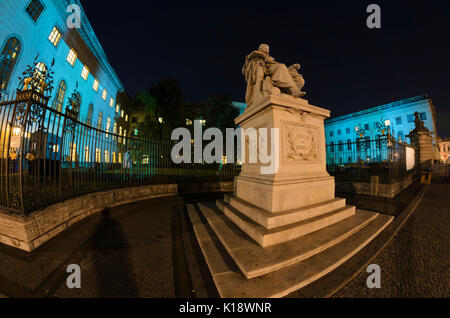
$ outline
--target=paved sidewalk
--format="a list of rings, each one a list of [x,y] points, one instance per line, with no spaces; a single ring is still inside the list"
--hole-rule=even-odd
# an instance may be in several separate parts
[[[201,201],[213,201],[224,194],[212,194],[187,197],[171,197],[138,202],[110,209],[107,213],[97,214],[72,227],[32,254],[28,254],[0,245],[0,296],[19,297],[210,297],[217,296],[208,271],[195,239],[189,231],[182,209],[185,204]],[[380,265],[382,270],[382,288],[378,290],[369,290],[364,283],[368,275],[364,271],[337,293],[334,297],[450,297],[449,291],[450,281],[449,276],[450,254],[448,242],[450,229],[449,209],[450,185],[441,178],[434,178],[434,181],[420,205],[399,233],[373,263]],[[69,264],[80,264],[83,288],[70,290],[66,286],[66,269]],[[381,208],[387,206],[383,200]]]
[[[364,271],[333,296],[336,297],[384,297],[450,297],[450,247],[449,243],[450,235],[450,185],[440,174],[433,174],[433,181],[419,206],[404,226],[384,250],[372,263],[380,265],[381,269],[381,289],[367,289],[366,280],[369,274]]]
[[[174,222],[181,213],[181,209],[186,203],[207,198],[211,200],[224,196],[222,194],[195,196],[180,196],[142,201],[113,208],[84,220],[50,241],[41,248],[30,254],[8,247],[0,245],[0,296],[19,297],[62,297],[67,298],[90,297],[132,297],[171,298],[180,296],[180,285],[190,287],[186,269],[181,266],[185,251],[183,247],[175,244],[180,233],[174,226]],[[66,267],[71,264],[78,264],[81,270],[81,289],[68,289],[66,285]]]

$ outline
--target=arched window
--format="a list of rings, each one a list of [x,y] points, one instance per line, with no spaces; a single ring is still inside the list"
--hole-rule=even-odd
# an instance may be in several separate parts
[[[86,120],[86,123],[91,126],[92,125],[93,113],[93,107],[94,109],[92,102],[89,106]]]
[[[64,100],[67,86],[64,80],[61,80],[58,86],[58,88],[55,97],[53,101],[52,108],[60,112],[62,111],[62,107],[64,103]]]
[[[42,62],[37,63],[35,73],[35,75],[36,73],[39,77],[44,78],[47,72],[47,66]]]
[[[98,116],[97,129],[99,129],[100,130],[102,126],[103,114],[101,111]]]
[[[18,39],[12,36],[6,43],[3,48],[1,52],[0,59],[0,90],[6,90],[12,73],[14,69],[18,57],[21,49],[21,45]]]
[[[42,62],[38,62],[40,63],[37,63],[35,71],[35,75],[37,75],[43,82],[45,79],[45,77],[47,73],[47,66]],[[39,83],[39,87],[37,88],[38,92],[41,92],[42,90],[42,88]]]

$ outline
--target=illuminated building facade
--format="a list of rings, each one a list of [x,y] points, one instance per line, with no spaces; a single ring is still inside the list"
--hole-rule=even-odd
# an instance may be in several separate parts
[[[399,141],[410,143],[410,139],[406,136],[415,128],[414,118],[415,119],[414,113],[418,112],[425,125],[433,134],[435,149],[435,161],[438,157],[436,126],[436,113],[431,99],[426,94],[375,107],[339,117],[326,120],[325,123],[326,141],[327,145],[334,145],[338,146],[358,141],[359,134],[363,131],[366,138],[373,140],[377,139],[380,135],[380,126],[390,128],[391,134]]]
[[[79,110],[79,120],[97,128],[113,132],[114,118],[120,116],[127,117],[116,101],[118,93],[124,90],[123,85],[112,67],[93,30],[79,1],[74,0],[0,0],[0,93],[5,94],[12,94],[18,86],[19,82],[18,78],[39,52],[38,62],[40,70],[46,72],[54,59],[54,88],[48,106],[64,113],[68,98],[78,85],[77,89],[81,95],[81,106]],[[80,28],[69,28],[67,21],[74,11],[66,12],[69,4],[77,4],[81,10],[81,21]]]

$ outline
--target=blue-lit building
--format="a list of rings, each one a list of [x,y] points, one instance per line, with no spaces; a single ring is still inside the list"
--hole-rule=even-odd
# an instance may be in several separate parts
[[[380,135],[380,126],[389,126],[393,136],[399,141],[410,143],[408,135],[415,127],[414,118],[415,120],[414,112],[418,112],[425,125],[433,134],[435,149],[435,159],[438,160],[438,147],[436,125],[436,113],[431,99],[426,94],[414,97],[371,108],[363,110],[350,114],[326,120],[325,123],[326,141],[327,145],[340,145],[352,143],[357,141],[359,132],[364,131],[365,137],[375,141]]]
[[[78,0],[0,0],[0,92],[4,94],[12,94],[17,88],[19,83],[18,78],[29,64],[31,64],[38,53],[38,68],[42,71],[47,71],[54,59],[54,88],[49,102],[49,106],[59,111],[64,112],[69,97],[78,84],[78,90],[81,96],[81,106],[79,110],[79,119],[88,124],[104,130],[119,133],[121,127],[117,127],[114,118],[120,116],[128,121],[128,117],[117,102],[117,94],[123,91],[124,87],[111,65],[99,41],[94,32],[82,7]],[[81,10],[81,28],[70,28],[67,23],[68,18],[74,12],[67,12],[69,4],[77,4]]]
[[[232,102],[233,107],[237,108],[239,111],[239,115],[242,115],[247,107],[246,103],[238,102]]]

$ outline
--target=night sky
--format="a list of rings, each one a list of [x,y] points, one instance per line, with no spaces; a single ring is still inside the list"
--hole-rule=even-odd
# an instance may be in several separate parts
[[[332,116],[341,115],[402,99],[428,93],[432,99],[437,111],[439,136],[450,136],[450,1],[437,0],[429,1],[300,1],[292,2],[272,1],[252,2],[210,1],[205,3],[196,1],[174,2],[131,0],[113,0],[105,1],[81,0],[92,26],[118,75],[131,95],[156,83],[164,77],[174,77],[180,82],[187,101],[203,101],[214,92],[231,95],[235,101],[244,101],[245,83],[241,70],[246,55],[263,43],[271,45],[271,56],[288,65],[298,62],[303,66],[300,72],[306,80],[307,98],[311,104],[332,110]],[[380,4],[382,12],[382,30],[368,30],[366,8],[371,3]]]

